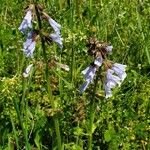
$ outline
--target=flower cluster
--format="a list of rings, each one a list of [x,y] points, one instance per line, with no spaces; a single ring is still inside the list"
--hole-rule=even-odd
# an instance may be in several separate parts
[[[112,96],[112,89],[118,85],[120,86],[123,81],[126,77],[126,71],[125,73],[126,66],[118,63],[114,63],[111,61],[106,60],[106,57],[108,53],[112,52],[112,50],[113,46],[112,46],[107,43],[97,41],[94,37],[94,39],[91,38],[88,42],[87,47],[88,47],[88,51],[89,55],[94,56],[94,60],[95,59],[93,63],[91,63],[91,65],[84,70],[82,71],[82,75],[83,73],[85,79],[85,83],[79,89],[82,94],[85,91],[89,84],[93,82],[94,77],[96,73],[96,72],[100,66],[104,65],[104,69],[106,70],[106,75],[104,85],[105,93],[105,97],[107,98]]]
[[[61,48],[63,48],[63,45],[61,35],[60,33],[61,25],[59,24],[54,20],[46,13],[44,12],[42,7],[39,5],[34,5],[32,4],[28,6],[26,10],[26,14],[21,24],[18,29],[25,35],[26,35],[26,40],[23,44],[23,51],[27,58],[28,57],[33,57],[33,54],[35,49],[36,43],[39,38],[39,35],[43,36],[43,37],[48,44],[49,44],[53,41],[57,43],[57,45]],[[44,33],[39,30],[33,28],[33,24],[32,23],[36,17],[35,17],[37,13],[36,10],[38,11],[40,16],[39,16],[41,20],[46,19],[47,21],[53,29],[54,31],[55,32],[50,34],[48,33]],[[24,75],[22,76],[27,77],[28,75]],[[29,67],[30,69],[30,64],[27,68]],[[29,70],[28,73],[29,74]]]

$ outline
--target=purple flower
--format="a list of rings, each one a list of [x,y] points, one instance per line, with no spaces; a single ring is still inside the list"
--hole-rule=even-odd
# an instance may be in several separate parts
[[[93,82],[93,79],[95,75],[96,71],[96,67],[94,66],[90,66],[88,67],[84,70],[82,71],[82,75],[83,74],[86,81],[80,88],[81,89],[79,89],[81,93],[85,91],[88,85],[92,82]]]
[[[33,57],[33,53],[35,49],[36,42],[34,41],[32,37],[33,31],[30,32],[30,34],[29,32],[26,40],[23,45],[24,50],[23,48],[23,50],[26,56],[29,57]]]
[[[33,64],[30,64],[25,70],[23,74],[23,77],[27,78],[28,77],[33,66]]]
[[[49,18],[48,20],[50,24],[54,30],[57,35],[61,34],[60,33],[61,25],[56,22],[56,21],[49,17]]]
[[[25,33],[27,29],[28,28],[32,28],[32,11],[30,10],[28,10],[19,28],[18,28],[21,32],[25,34]]]
[[[56,42],[61,49],[63,48],[63,45],[62,40],[63,40],[60,35],[61,34],[56,34],[58,33],[54,34],[50,34],[50,36],[54,42]]]
[[[114,71],[122,81],[126,78],[127,74],[126,74],[125,70],[127,66],[126,65],[118,64],[120,63],[115,63],[112,68],[113,71],[114,69]]]

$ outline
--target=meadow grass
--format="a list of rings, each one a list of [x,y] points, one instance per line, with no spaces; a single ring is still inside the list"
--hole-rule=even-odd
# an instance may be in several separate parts
[[[86,149],[91,150],[114,150],[121,149],[125,150],[136,149],[141,149],[146,150],[150,149],[150,91],[150,39],[150,26],[149,22],[150,10],[148,0],[124,0],[120,1],[114,0],[79,0],[39,0],[38,2],[43,5],[50,16],[62,25],[63,49],[59,49],[56,44],[47,45],[42,39],[37,44],[33,59],[29,59],[24,56],[22,49],[22,45],[25,39],[18,30],[18,28],[24,16],[24,8],[34,1],[14,0],[1,0],[0,3],[0,60],[0,149],[9,150],[21,149],[32,150],[49,150],[53,149],[78,150]],[[97,39],[111,43],[114,46],[112,54],[108,56],[113,61],[127,65],[127,77],[121,86],[117,88],[113,91],[113,97],[106,100],[102,83],[95,80],[87,89],[83,94],[79,94],[79,88],[84,81],[81,72],[90,64],[92,59],[87,53],[86,40],[91,37],[97,37]],[[22,74],[27,65],[34,63],[36,67],[32,71],[30,77],[26,79],[22,78]],[[56,59],[60,63],[66,64],[71,68],[69,72],[64,71],[58,66],[51,65],[51,62]],[[33,22],[37,28],[41,28],[38,22]],[[43,29],[50,29],[44,23]]]

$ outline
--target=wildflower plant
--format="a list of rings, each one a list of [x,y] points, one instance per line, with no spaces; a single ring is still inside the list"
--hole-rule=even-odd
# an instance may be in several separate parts
[[[52,42],[55,42],[62,50],[63,46],[60,30],[61,30],[61,25],[58,23],[53,19],[46,13],[41,5],[37,4],[30,4],[26,9],[26,14],[23,20],[18,29],[19,29],[22,34],[26,37],[26,40],[23,44],[23,51],[26,57],[31,59],[34,58],[34,52],[36,48],[36,44],[40,41],[41,41],[41,48],[43,56],[43,59],[45,63],[45,76],[47,84],[47,92],[49,101],[52,108],[53,109],[55,109],[54,100],[54,99],[51,88],[49,76],[49,64],[47,56],[46,47],[46,42],[49,46]],[[25,83],[30,75],[32,70],[34,70],[34,65],[36,65],[36,63],[28,65],[24,72],[23,73],[23,93],[22,100],[23,106],[27,106],[28,104],[27,100],[25,99],[26,95],[27,84]],[[54,124],[56,133],[56,137],[57,145],[59,150],[61,149],[61,140],[59,128],[59,122],[56,116],[54,116]],[[28,141],[28,137],[27,129],[25,129],[22,123],[22,129],[24,130],[24,134],[25,142],[27,149],[30,149],[30,145]],[[51,27],[53,31],[52,33],[48,32],[44,30],[44,20],[48,21],[47,22]],[[27,111],[27,107],[26,107],[24,111],[25,112]],[[35,58],[33,62],[36,62]],[[61,66],[64,64],[58,64]]]
[[[107,55],[112,52],[112,50],[113,46],[107,43],[98,41],[96,38],[90,38],[88,41],[87,48],[88,46],[88,54],[93,57],[94,57],[94,61],[84,70],[82,71],[82,75],[83,73],[85,79],[85,83],[83,83],[79,89],[80,93],[83,93],[87,88],[89,84],[94,83],[93,93],[91,94],[90,95],[89,122],[88,131],[88,149],[91,150],[92,150],[92,140],[93,128],[96,105],[95,102],[96,88],[99,81],[100,77],[102,77],[101,81],[103,82],[103,86],[105,91],[105,97],[108,98],[112,96],[112,89],[116,87],[117,85],[120,86],[123,81],[126,77],[126,71],[125,73],[126,65],[115,63],[114,62],[107,59]],[[103,75],[102,72],[102,71],[104,71]]]

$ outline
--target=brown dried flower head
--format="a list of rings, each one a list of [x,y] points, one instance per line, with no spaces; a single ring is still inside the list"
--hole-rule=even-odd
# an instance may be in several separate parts
[[[88,54],[95,57],[96,58],[102,56],[102,58],[106,58],[105,57],[108,52],[107,47],[108,49],[109,44],[105,42],[101,41],[99,41],[95,38],[90,38],[88,41],[86,46],[88,47]]]

